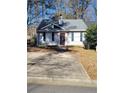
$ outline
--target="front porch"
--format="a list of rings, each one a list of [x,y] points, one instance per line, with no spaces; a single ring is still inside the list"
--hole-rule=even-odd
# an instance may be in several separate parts
[[[43,33],[38,33],[37,36],[37,46],[43,46],[41,45],[52,46],[65,46],[67,41],[66,36],[67,36],[67,32],[41,32]]]
[[[85,42],[84,32],[79,32],[81,31],[73,32],[75,31],[71,32],[68,31],[64,32],[66,31],[59,32],[61,31],[57,32],[53,31],[54,32],[43,32],[37,33],[37,46],[43,46],[41,45],[46,46],[44,45],[49,46],[79,46],[84,47],[84,40]]]

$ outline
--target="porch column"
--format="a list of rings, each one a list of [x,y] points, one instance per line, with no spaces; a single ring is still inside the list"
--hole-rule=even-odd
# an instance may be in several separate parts
[[[57,35],[57,44],[60,45],[60,32],[58,32]]]
[[[65,46],[68,45],[68,34],[69,33],[65,32]]]

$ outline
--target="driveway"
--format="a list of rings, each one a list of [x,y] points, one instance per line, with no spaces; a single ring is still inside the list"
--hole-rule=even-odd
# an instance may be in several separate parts
[[[28,82],[30,83],[39,82],[37,83],[41,82],[41,83],[45,82],[45,80],[50,83],[52,81],[59,81],[59,83],[67,83],[68,81],[73,82],[74,82],[75,85],[76,83],[75,84],[76,81],[78,85],[78,81],[82,83],[81,81],[86,82],[88,81],[88,83],[90,79],[87,73],[83,67],[79,62],[79,58],[78,58],[73,54],[69,52],[65,52],[49,51],[45,52],[39,51],[41,52],[28,52],[28,64],[27,68]]]

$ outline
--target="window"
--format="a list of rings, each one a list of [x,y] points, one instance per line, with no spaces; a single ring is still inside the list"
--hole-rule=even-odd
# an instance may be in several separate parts
[[[83,32],[80,32],[80,41],[83,41]]]
[[[74,32],[72,32],[71,35],[71,41],[74,41]]]
[[[46,35],[44,31],[43,33],[43,39],[45,42],[46,39]]]
[[[54,41],[54,32],[52,32],[52,41]]]

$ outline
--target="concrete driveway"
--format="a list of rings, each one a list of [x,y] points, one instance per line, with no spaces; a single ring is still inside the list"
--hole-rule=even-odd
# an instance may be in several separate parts
[[[29,52],[28,55],[28,62],[27,71],[28,79],[28,83],[45,83],[46,85],[46,81],[48,83],[60,84],[61,86],[62,82],[64,84],[68,84],[68,82],[70,82],[69,84],[72,85],[77,83],[78,85],[83,84],[82,82],[84,82],[84,85],[86,85],[87,81],[89,84],[90,79],[87,73],[83,67],[79,62],[79,58],[76,57],[75,54],[71,54],[70,52],[61,52],[53,51],[50,51],[46,52]]]

